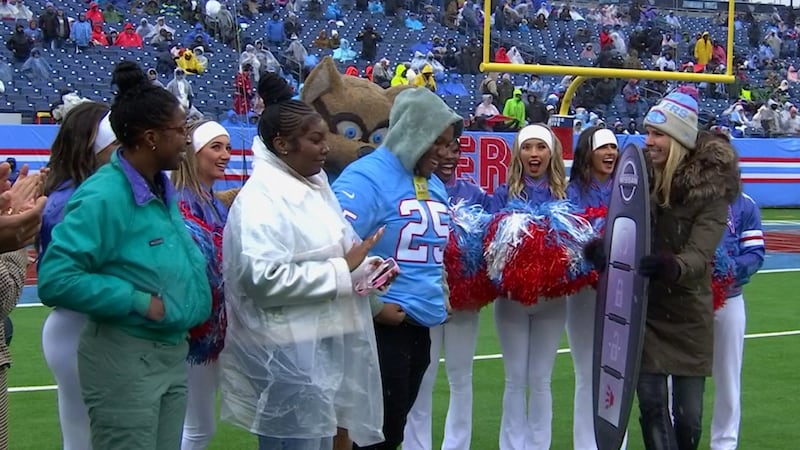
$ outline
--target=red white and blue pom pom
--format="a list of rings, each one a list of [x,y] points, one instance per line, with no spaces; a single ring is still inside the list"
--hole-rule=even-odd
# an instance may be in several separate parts
[[[489,278],[498,285],[501,293],[528,306],[537,303],[540,297],[548,298],[559,297],[577,292],[585,286],[596,283],[597,275],[582,255],[584,246],[600,234],[592,225],[592,221],[600,221],[600,216],[605,217],[604,208],[579,213],[569,201],[546,202],[535,206],[522,201],[512,201],[506,209],[495,217],[490,226],[486,236],[485,254]]]
[[[215,229],[191,212],[191,208],[184,201],[179,206],[184,219],[184,224],[206,260],[206,273],[210,284],[212,305],[210,318],[203,323],[189,330],[189,351],[187,357],[188,362],[195,365],[207,364],[216,360],[223,348],[227,324],[224,297],[224,286],[222,270],[222,228]]]
[[[592,232],[581,236],[579,240],[574,241],[573,245],[569,247],[571,262],[570,270],[568,274],[569,284],[565,289],[565,295],[570,295],[577,292],[587,286],[596,287],[599,275],[592,264],[584,259],[583,250],[588,242],[598,237],[602,237],[604,233],[606,216],[608,211],[606,206],[594,208],[590,207],[579,213],[577,215],[588,221],[592,227]],[[589,241],[586,240],[588,236]]]
[[[483,241],[489,222],[493,218],[479,205],[468,205],[465,201],[460,201],[451,207],[451,219],[450,238],[444,252],[444,264],[447,271],[448,283],[450,290],[450,306],[456,310],[478,310],[495,299],[498,295],[495,287],[489,279],[486,273],[486,265],[483,256]]]
[[[713,264],[712,283],[712,288],[714,311],[718,310],[724,306],[727,299],[727,294],[730,288],[733,284],[735,280],[734,271],[734,263],[733,259],[721,245],[715,252]]]
[[[451,207],[451,236],[456,242],[457,246],[460,250],[462,263],[465,275],[470,277],[478,274],[485,265],[483,254],[483,239],[488,225],[492,218],[491,214],[487,213],[480,205],[469,205],[462,199]]]

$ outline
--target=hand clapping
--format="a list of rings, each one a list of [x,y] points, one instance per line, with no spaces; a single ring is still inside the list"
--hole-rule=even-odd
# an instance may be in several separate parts
[[[43,209],[47,198],[41,195],[43,177],[38,174],[29,176],[29,169],[27,165],[23,165],[17,180],[12,186],[9,179],[11,174],[10,165],[3,162],[0,166],[0,253],[18,250],[33,242],[40,229]]]

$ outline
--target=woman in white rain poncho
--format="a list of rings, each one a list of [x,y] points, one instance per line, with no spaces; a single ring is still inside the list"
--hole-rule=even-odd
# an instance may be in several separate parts
[[[319,114],[302,101],[292,100],[292,91],[278,74],[264,73],[257,91],[266,103],[253,144],[254,165],[252,174],[231,207],[223,239],[223,267],[228,320],[225,348],[219,359],[221,367],[222,419],[259,435],[259,449],[309,449],[330,450],[338,428],[348,429],[350,438],[361,446],[382,442],[383,408],[380,373],[369,298],[354,293],[354,284],[365,277],[370,268],[383,260],[365,257],[382,232],[357,244],[357,236],[345,218],[321,168],[329,150],[326,142],[327,126]]]

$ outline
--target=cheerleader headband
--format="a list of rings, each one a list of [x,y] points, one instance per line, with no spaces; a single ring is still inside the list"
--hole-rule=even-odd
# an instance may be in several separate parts
[[[202,148],[215,138],[222,136],[230,137],[228,131],[217,122],[211,121],[202,124],[195,129],[192,136],[192,143],[195,153],[199,152]]]
[[[600,129],[595,132],[592,137],[592,151],[597,150],[602,147],[609,144],[613,144],[614,146],[618,146],[617,140],[615,134],[611,130],[607,129]]]
[[[110,123],[110,111],[100,120],[95,138],[95,139],[92,145],[92,150],[94,154],[98,154],[107,147],[116,141],[117,139]]]
[[[544,142],[550,150],[552,155],[554,152],[554,137],[551,131],[547,128],[541,125],[530,125],[523,128],[518,135],[518,142],[520,146],[526,141],[530,139],[538,139]]]

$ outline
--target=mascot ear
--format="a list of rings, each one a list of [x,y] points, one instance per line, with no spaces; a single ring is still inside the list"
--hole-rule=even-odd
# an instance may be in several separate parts
[[[330,56],[326,56],[321,61],[308,76],[305,81],[301,95],[301,100],[309,104],[311,104],[323,95],[328,92],[340,89],[340,85],[342,84],[341,75],[337,69],[334,61]]]
[[[400,85],[385,89],[384,93],[390,104],[393,104],[395,99],[398,94],[407,89],[412,89],[416,86],[406,85]]]

